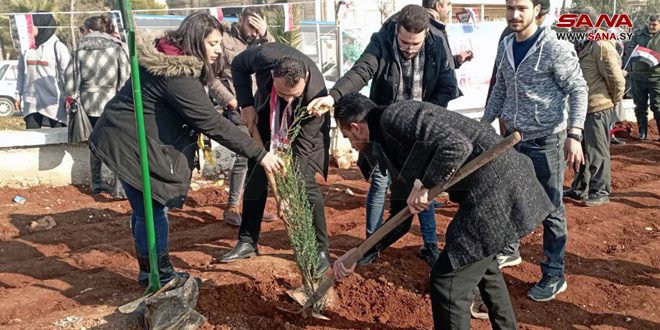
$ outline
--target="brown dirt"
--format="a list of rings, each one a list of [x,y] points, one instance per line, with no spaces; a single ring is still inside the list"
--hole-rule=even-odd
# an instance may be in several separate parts
[[[0,130],[25,130],[25,123],[22,116],[12,116],[8,117],[0,117]]]
[[[170,211],[172,260],[175,266],[204,279],[197,308],[207,319],[204,329],[426,329],[432,328],[428,281],[429,267],[415,255],[421,242],[417,221],[409,234],[384,253],[374,265],[358,269],[356,275],[336,286],[337,302],[327,313],[332,321],[304,320],[280,311],[276,307],[295,307],[284,291],[300,284],[283,225],[279,222],[263,223],[260,249],[262,256],[242,262],[224,265],[211,262],[234,246],[237,230],[223,223],[221,217],[226,195],[220,187],[203,187],[192,193],[184,209]],[[89,197],[87,188],[70,186],[61,188],[3,189],[0,193],[0,308],[0,329],[137,329],[139,321],[115,312],[116,307],[140,296],[142,292],[134,280],[137,271],[129,225],[129,207],[127,201],[110,201],[109,196]],[[627,145],[613,147],[613,193],[611,203],[597,208],[586,208],[567,201],[569,240],[566,260],[569,289],[552,302],[536,303],[525,298],[526,291],[540,276],[538,263],[542,256],[542,230],[538,230],[524,239],[521,251],[524,261],[521,266],[504,271],[520,326],[524,329],[551,328],[595,328],[660,329],[660,315],[658,307],[660,282],[660,170],[660,143],[628,141]],[[364,201],[368,186],[356,170],[332,170],[327,183],[323,183],[332,253],[335,257],[356,245],[364,236]],[[51,215],[58,224],[52,230],[32,233],[28,231],[29,222]],[[438,210],[438,231],[441,237],[457,206],[450,204]],[[489,321],[472,320],[473,329],[488,329]],[[24,206],[12,202],[13,196],[20,194],[28,199]],[[274,205],[272,198],[268,201],[271,211]],[[657,140],[657,132],[650,137]]]

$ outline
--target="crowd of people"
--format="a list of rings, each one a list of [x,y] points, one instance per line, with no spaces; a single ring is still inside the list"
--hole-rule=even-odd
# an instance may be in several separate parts
[[[542,277],[528,290],[527,298],[540,302],[549,301],[567,289],[564,260],[568,233],[563,198],[576,199],[588,207],[607,204],[611,191],[610,124],[623,119],[616,111],[625,94],[626,74],[631,82],[641,140],[648,139],[648,104],[660,124],[660,67],[627,59],[637,45],[660,51],[659,19],[654,14],[620,54],[612,41],[598,40],[560,41],[552,28],[541,26],[550,8],[549,0],[506,0],[507,28],[501,35],[485,110],[480,122],[445,109],[452,100],[462,96],[454,71],[474,57],[470,50],[453,55],[444,24],[452,10],[450,0],[423,0],[421,5],[407,5],[383,24],[354,65],[328,90],[317,64],[298,49],[273,41],[261,10],[247,7],[233,25],[225,25],[204,12],[190,14],[177,29],[155,39],[139,38],[137,45],[150,170],[158,270],[162,283],[187,273],[175,271],[169,260],[167,209],[183,206],[196,165],[198,134],[203,134],[238,154],[230,178],[230,194],[223,221],[239,228],[236,246],[217,260],[222,263],[235,262],[259,255],[258,246],[261,223],[276,217],[265,211],[268,188],[267,172],[278,173],[284,164],[273,150],[292,122],[293,109],[306,108],[310,116],[302,121],[300,133],[290,146],[304,180],[316,234],[320,273],[332,266],[337,281],[349,276],[356,266],[341,258],[331,262],[323,198],[315,174],[328,175],[331,111],[342,133],[361,154],[357,164],[370,185],[366,203],[366,237],[382,226],[388,189],[390,217],[406,208],[419,217],[423,241],[419,253],[431,268],[430,283],[435,328],[468,329],[471,316],[486,314],[496,329],[515,329],[517,325],[509,294],[500,269],[520,264],[519,241],[542,224],[544,259],[541,263]],[[86,19],[80,41],[73,53],[54,35],[56,23],[50,14],[35,14],[35,47],[20,56],[18,93],[27,128],[40,128],[45,117],[52,128],[66,125],[65,96],[78,99],[95,128],[89,138],[93,193],[104,191],[126,196],[132,208],[131,226],[139,268],[138,283],[147,286],[150,267],[147,250],[145,215],[133,92],[129,79],[128,51],[105,15]],[[449,199],[460,207],[448,225],[444,248],[439,250],[434,208],[443,206],[428,195],[431,188],[447,182],[465,164],[515,132],[523,134],[520,144],[448,189]],[[411,229],[412,215],[356,262],[362,266],[370,264]],[[99,171],[103,162],[116,174],[117,187],[105,187]],[[577,173],[569,190],[562,190],[566,167]],[[590,7],[571,8],[573,13],[589,15],[595,21],[598,14]],[[357,93],[370,83],[369,98]],[[490,125],[499,119],[501,136]]]

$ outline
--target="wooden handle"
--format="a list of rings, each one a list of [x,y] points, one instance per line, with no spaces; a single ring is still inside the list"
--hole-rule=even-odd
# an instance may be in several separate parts
[[[515,132],[490,149],[484,152],[458,170],[451,179],[444,184],[434,187],[429,190],[429,195],[431,199],[435,197],[452,186],[477,170],[492,160],[498,157],[518,143],[521,139],[520,133]],[[351,256],[347,257],[346,265],[352,265],[376,244],[406,219],[412,215],[407,207],[387,221],[370,236],[360,244]]]

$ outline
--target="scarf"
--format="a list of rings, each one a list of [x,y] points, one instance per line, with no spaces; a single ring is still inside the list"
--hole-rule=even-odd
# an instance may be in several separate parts
[[[56,30],[57,23],[52,14],[48,13],[34,13],[33,16],[33,22],[34,26],[38,29],[38,33],[35,37],[35,48],[37,48],[51,38],[55,34]]]

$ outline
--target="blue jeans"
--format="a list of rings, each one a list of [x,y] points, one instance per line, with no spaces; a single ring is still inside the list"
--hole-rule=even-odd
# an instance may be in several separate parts
[[[565,163],[563,149],[566,136],[566,131],[519,143],[516,148],[531,159],[534,167],[536,176],[556,209],[549,214],[543,222],[544,229],[543,238],[543,246],[545,259],[541,264],[542,274],[563,277],[564,271],[564,256],[567,239],[567,228],[564,204],[562,200]]]
[[[367,196],[366,215],[366,235],[369,236],[378,228],[382,225],[383,221],[384,207],[387,191],[391,181],[388,174],[383,175],[378,164],[374,167],[370,178],[371,182],[370,188]],[[422,234],[423,240],[425,244],[433,244],[437,243],[437,237],[435,217],[435,202],[432,202],[429,207],[418,215],[420,223],[420,229]]]
[[[144,206],[143,193],[139,190],[128,184],[122,181],[123,186],[128,200],[132,208],[131,225],[132,232],[136,247],[136,251],[139,256],[147,256],[148,252],[147,239],[146,222]],[[168,228],[167,207],[152,199],[152,203],[156,241],[156,250],[158,255],[168,251]]]

